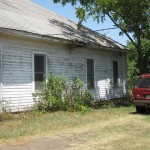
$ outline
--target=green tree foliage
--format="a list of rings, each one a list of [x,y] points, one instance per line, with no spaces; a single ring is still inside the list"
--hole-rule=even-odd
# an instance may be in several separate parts
[[[128,42],[127,45],[128,48],[133,50],[128,54],[128,82],[129,90],[131,89],[134,83],[137,78],[135,77],[139,75],[140,71],[138,67],[137,61],[138,59],[138,54],[134,45],[130,42]],[[141,47],[142,47],[141,53],[143,58],[143,63],[144,61],[145,66],[142,67],[146,67],[144,68],[148,70],[147,71],[146,73],[150,72],[150,40],[144,39],[140,40],[143,41],[140,43],[142,43]]]
[[[76,10],[76,14],[79,19],[79,26],[81,26],[82,22],[87,20],[89,16],[93,17],[94,20],[98,20],[96,22],[105,21],[105,16],[107,15],[112,21],[115,25],[117,27],[121,29],[120,35],[124,34],[128,37],[130,41],[134,46],[136,50],[137,54],[137,64],[140,73],[148,72],[149,69],[146,64],[147,60],[145,62],[145,56],[142,55],[144,50],[142,48],[142,39],[145,39],[144,38],[148,40],[150,39],[150,0],[53,0],[55,4],[56,3],[60,3],[64,6],[65,4],[70,3],[74,6],[77,6]]]

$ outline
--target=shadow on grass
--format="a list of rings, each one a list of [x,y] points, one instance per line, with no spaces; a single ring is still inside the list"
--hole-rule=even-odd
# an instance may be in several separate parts
[[[138,113],[135,111],[136,112],[132,112],[129,114],[136,115],[145,115],[143,116],[147,115],[150,115],[150,110],[144,110],[146,111],[142,113]]]
[[[131,102],[131,97],[122,97],[124,98],[119,98],[108,100],[103,100],[97,101],[96,106],[93,107],[97,108],[101,108],[116,107],[129,107],[133,105],[132,100]]]

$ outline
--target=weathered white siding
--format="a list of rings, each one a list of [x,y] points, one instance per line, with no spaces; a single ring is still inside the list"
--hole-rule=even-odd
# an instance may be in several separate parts
[[[65,46],[61,45],[56,45],[51,43],[47,43],[29,42],[31,41],[8,39],[6,38],[2,40],[2,68],[3,98],[6,102],[7,100],[8,110],[14,111],[18,111],[26,109],[30,107],[35,103],[32,97],[33,90],[33,86],[32,82],[33,78],[33,53],[37,53],[41,52],[46,54],[47,58],[47,72],[52,72],[56,74],[61,73],[65,75],[70,78],[73,77],[78,77],[86,83],[86,67],[87,58],[91,58],[94,59],[95,73],[94,77],[95,79],[95,90],[92,91],[96,99],[106,99],[111,98],[120,97],[126,94],[126,90],[125,86],[126,82],[126,55],[104,50],[97,50],[84,48],[80,48],[70,49]],[[119,88],[113,88],[112,83],[112,64],[113,60],[117,60],[119,65]]]
[[[23,109],[25,107],[29,107],[33,104],[32,95],[32,50],[29,49],[24,46],[18,44],[7,42],[9,41],[3,41],[3,49],[2,56],[3,66],[2,64],[3,70],[2,74],[3,88],[3,100],[7,101],[6,105],[8,105],[8,110],[14,110],[14,109],[18,111]]]
[[[2,42],[0,38],[0,113],[2,110]]]

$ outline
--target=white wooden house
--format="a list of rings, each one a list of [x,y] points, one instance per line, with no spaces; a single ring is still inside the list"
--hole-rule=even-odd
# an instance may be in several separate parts
[[[39,90],[41,84],[48,72],[52,72],[55,74],[61,73],[69,78],[78,77],[92,87],[93,96],[97,99],[106,99],[122,97],[126,95],[126,83],[127,75],[126,56],[128,51],[126,47],[100,34],[85,27],[77,31],[77,24],[55,13],[45,9],[35,4],[29,0],[0,0],[0,102],[5,101],[7,106],[7,110],[16,111],[24,110],[34,105],[32,94]]]

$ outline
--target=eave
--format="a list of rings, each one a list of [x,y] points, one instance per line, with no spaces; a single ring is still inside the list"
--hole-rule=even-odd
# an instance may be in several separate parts
[[[123,49],[119,48],[115,48],[111,47],[102,46],[98,44],[90,42],[88,43],[81,41],[77,39],[76,40],[70,39],[71,40],[65,39],[61,39],[63,38],[56,37],[49,35],[42,35],[35,33],[34,33],[23,31],[12,29],[4,28],[0,27],[0,34],[2,35],[6,35],[10,36],[9,35],[13,36],[24,37],[32,39],[36,39],[40,40],[49,41],[57,43],[60,43],[65,45],[72,49],[74,49],[80,47],[85,47],[97,49],[101,49],[111,51],[115,51],[123,53],[127,53],[131,51],[127,48]]]

